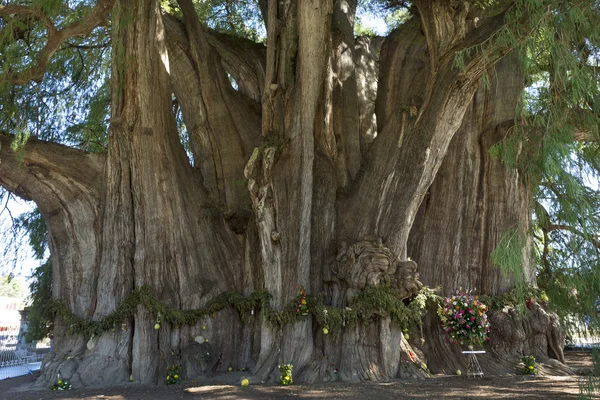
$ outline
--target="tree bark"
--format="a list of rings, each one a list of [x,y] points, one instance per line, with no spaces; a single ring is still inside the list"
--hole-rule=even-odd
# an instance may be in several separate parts
[[[489,87],[481,80],[479,87],[451,144],[442,165],[419,210],[409,237],[409,254],[418,263],[421,281],[432,287],[441,287],[443,295],[451,295],[461,290],[482,294],[499,295],[511,289],[517,280],[535,285],[535,266],[532,259],[531,224],[531,193],[525,178],[490,155],[490,148],[511,134],[516,118],[516,106],[525,84],[519,72],[519,62],[516,54],[512,53],[489,70]],[[491,312],[492,334],[488,354],[479,358],[486,373],[514,373],[521,357],[533,354],[538,361],[546,364],[545,372],[571,373],[555,359],[564,363],[561,351],[554,355],[550,347],[560,348],[564,347],[564,335],[556,322],[556,315],[548,314],[537,304],[523,316],[513,309]],[[458,369],[466,369],[465,357],[461,355],[459,346],[450,344],[445,338],[436,313],[430,313],[424,322],[421,333],[425,339],[424,351],[427,355],[427,363],[432,371],[451,374]],[[493,264],[491,256],[504,235],[515,231],[522,239],[522,262],[518,276]]]
[[[489,256],[507,227],[528,234],[530,200],[526,184],[487,154],[489,147],[506,136],[523,81],[512,69],[514,59],[498,64],[489,92],[480,83],[481,75],[502,57],[507,49],[468,57],[464,71],[452,67],[456,52],[479,43],[502,27],[502,15],[484,20],[476,30],[467,23],[467,2],[415,2],[416,16],[386,38],[353,38],[355,0],[260,1],[268,32],[266,48],[213,33],[199,23],[191,0],[179,0],[183,21],[159,13],[158,1],[116,1],[112,14],[113,56],[111,118],[107,155],[89,155],[56,145],[33,141],[26,144],[23,164],[9,148],[9,137],[1,135],[0,185],[37,202],[49,226],[56,289],[54,296],[81,318],[99,319],[111,313],[131,292],[145,284],[159,301],[176,310],[198,309],[221,292],[232,290],[244,294],[263,289],[272,295],[270,306],[279,310],[295,298],[301,285],[310,293],[322,293],[326,304],[344,308],[369,285],[390,284],[401,300],[410,300],[425,284],[442,284],[447,294],[462,286],[497,295],[513,284],[492,265]],[[330,364],[335,364],[342,380],[380,380],[402,377],[422,378],[428,375],[417,363],[428,358],[441,370],[455,366],[449,360],[454,351],[441,342],[436,319],[423,325],[429,342],[420,352],[418,342],[408,341],[389,315],[374,315],[370,324],[347,325],[338,337],[324,336],[312,317],[277,329],[257,318],[243,323],[231,309],[191,326],[177,327],[164,323],[155,331],[157,317],[140,304],[133,317],[95,338],[70,335],[58,319],[54,354],[46,359],[39,385],[48,386],[60,375],[77,386],[111,385],[129,380],[161,384],[168,365],[183,363],[182,376],[191,380],[208,375],[219,353],[224,367],[250,368],[256,380],[278,380],[278,364],[294,363],[294,381],[330,380]],[[192,165],[183,149],[172,111],[173,93],[181,107],[193,155]],[[531,265],[524,264],[527,279],[532,282]],[[194,343],[198,335],[209,339],[209,343]],[[209,359],[197,358],[208,351]]]
[[[169,62],[161,16],[156,2],[139,1],[124,7],[118,2],[113,13],[113,57],[115,61],[113,70],[110,138],[105,170],[104,195],[96,199],[104,211],[93,221],[101,226],[92,236],[101,245],[94,265],[83,268],[96,274],[88,291],[76,292],[74,298],[79,300],[86,292],[93,296],[93,303],[80,307],[62,290],[66,283],[60,282],[54,296],[66,303],[79,317],[100,318],[112,312],[133,289],[148,285],[159,300],[176,309],[197,308],[226,289],[242,290],[245,276],[239,273],[243,260],[243,246],[233,232],[228,229],[222,216],[209,211],[210,199],[197,172],[191,167],[180,143],[171,107],[169,77]],[[58,328],[55,354],[44,365],[45,373],[38,383],[45,386],[58,374],[78,385],[90,386],[129,381],[130,374],[134,381],[145,383],[163,383],[167,364],[173,364],[200,331],[199,326],[178,330],[164,324],[160,330],[153,329],[156,319],[144,307],[139,306],[133,319],[96,338],[85,338],[65,335],[65,326]],[[216,324],[215,330],[229,328],[230,336],[214,337],[214,346],[230,345],[224,355],[233,363],[239,363],[243,340],[235,337],[242,331],[237,318],[227,315]],[[68,266],[53,259],[56,271],[60,272]],[[205,269],[205,265],[218,265],[219,268]],[[81,266],[76,266],[73,273],[82,272]]]
[[[104,210],[100,201],[104,187],[103,176],[105,168],[105,156],[101,154],[86,154],[80,151],[56,144],[31,138],[23,146],[13,150],[16,138],[7,134],[0,133],[0,183],[3,187],[24,198],[37,203],[48,228],[50,249],[54,262],[62,266],[54,270],[53,278],[56,295],[68,301],[75,313],[88,318],[92,316],[95,303],[94,287],[98,276],[96,266],[100,257],[101,244],[96,233],[102,229],[99,217]]]

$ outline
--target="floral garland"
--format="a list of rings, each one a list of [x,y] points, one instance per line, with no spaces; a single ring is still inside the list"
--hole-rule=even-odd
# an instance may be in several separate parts
[[[192,310],[174,310],[157,300],[147,286],[140,287],[127,296],[114,312],[99,320],[86,320],[78,317],[63,303],[59,301],[52,302],[50,308],[53,313],[60,316],[71,334],[81,334],[86,337],[97,336],[104,332],[114,330],[125,321],[134,316],[138,305],[144,305],[156,318],[154,329],[160,329],[161,324],[170,324],[177,327],[194,325],[207,316],[215,316],[217,312],[230,307],[234,307],[244,322],[256,315],[255,310],[260,311],[264,319],[275,327],[279,327],[301,321],[311,314],[315,322],[323,328],[323,334],[338,333],[347,325],[359,322],[367,323],[373,315],[387,315],[394,322],[403,327],[419,324],[429,305],[439,305],[440,298],[435,294],[436,290],[425,287],[412,300],[408,305],[395,295],[393,288],[385,284],[367,287],[363,292],[356,295],[345,308],[324,305],[322,297],[309,294],[301,287],[296,298],[281,310],[275,310],[270,305],[271,295],[265,291],[257,291],[245,297],[235,292],[224,292],[208,302],[203,308]]]
[[[461,344],[466,341],[469,345],[478,344],[482,344],[489,339],[490,325],[486,312],[488,307],[479,301],[479,297],[464,292],[445,299],[442,306],[439,307],[437,313],[441,320],[443,328],[449,340],[453,343],[461,342]]]

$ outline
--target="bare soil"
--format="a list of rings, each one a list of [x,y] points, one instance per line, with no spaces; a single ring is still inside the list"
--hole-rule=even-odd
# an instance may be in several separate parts
[[[365,382],[355,383],[338,382],[327,384],[315,384],[309,385],[299,384],[285,387],[273,385],[252,384],[245,388],[235,385],[221,384],[199,385],[193,381],[178,385],[155,387],[137,385],[133,383],[122,387],[85,389],[75,389],[65,392],[57,392],[49,390],[34,390],[32,386],[36,376],[27,376],[0,381],[0,399],[29,400],[64,399],[111,400],[144,400],[199,399],[237,400],[272,399],[276,400],[293,399],[380,399],[384,400],[409,399],[562,399],[579,399],[579,376],[545,377],[513,376],[486,376],[482,378],[473,378],[439,375],[429,379],[417,381],[394,381],[382,383]],[[576,370],[583,368],[591,368],[591,356],[589,352],[566,352],[567,363]],[[243,373],[231,372],[215,378],[215,383],[221,378],[226,381],[240,381]]]

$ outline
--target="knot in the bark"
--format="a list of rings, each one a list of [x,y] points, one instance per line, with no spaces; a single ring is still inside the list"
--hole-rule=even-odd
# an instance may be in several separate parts
[[[417,294],[423,286],[418,279],[417,264],[410,260],[400,260],[390,249],[383,245],[381,238],[373,236],[368,236],[349,246],[346,242],[341,242],[337,255],[337,269],[336,276],[347,284],[350,289],[363,290],[368,285],[375,285],[387,283],[397,290],[398,297],[403,299],[411,297]]]

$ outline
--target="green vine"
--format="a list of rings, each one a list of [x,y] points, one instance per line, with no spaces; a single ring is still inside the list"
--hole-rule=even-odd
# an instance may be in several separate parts
[[[61,317],[68,328],[70,334],[81,334],[86,337],[97,336],[104,332],[115,329],[117,325],[134,316],[138,305],[142,305],[157,317],[160,315],[161,322],[178,327],[195,324],[205,317],[213,315],[229,306],[236,309],[242,321],[247,321],[260,310],[264,319],[276,328],[303,320],[307,316],[297,311],[297,299],[293,300],[281,310],[275,310],[270,305],[271,295],[265,291],[255,291],[247,297],[232,291],[222,293],[207,303],[205,307],[193,310],[175,310],[157,300],[147,286],[142,286],[127,296],[114,312],[99,320],[86,320],[78,317],[61,301],[53,301],[50,305],[51,312]],[[339,333],[345,325],[360,322],[366,322],[374,316],[388,316],[400,326],[418,325],[428,305],[438,303],[440,298],[435,294],[435,290],[425,287],[407,305],[394,295],[393,289],[388,285],[369,286],[354,297],[347,307],[341,308],[324,305],[322,296],[307,295],[306,299],[309,306],[308,313],[312,314],[317,324],[328,329],[332,334]]]

